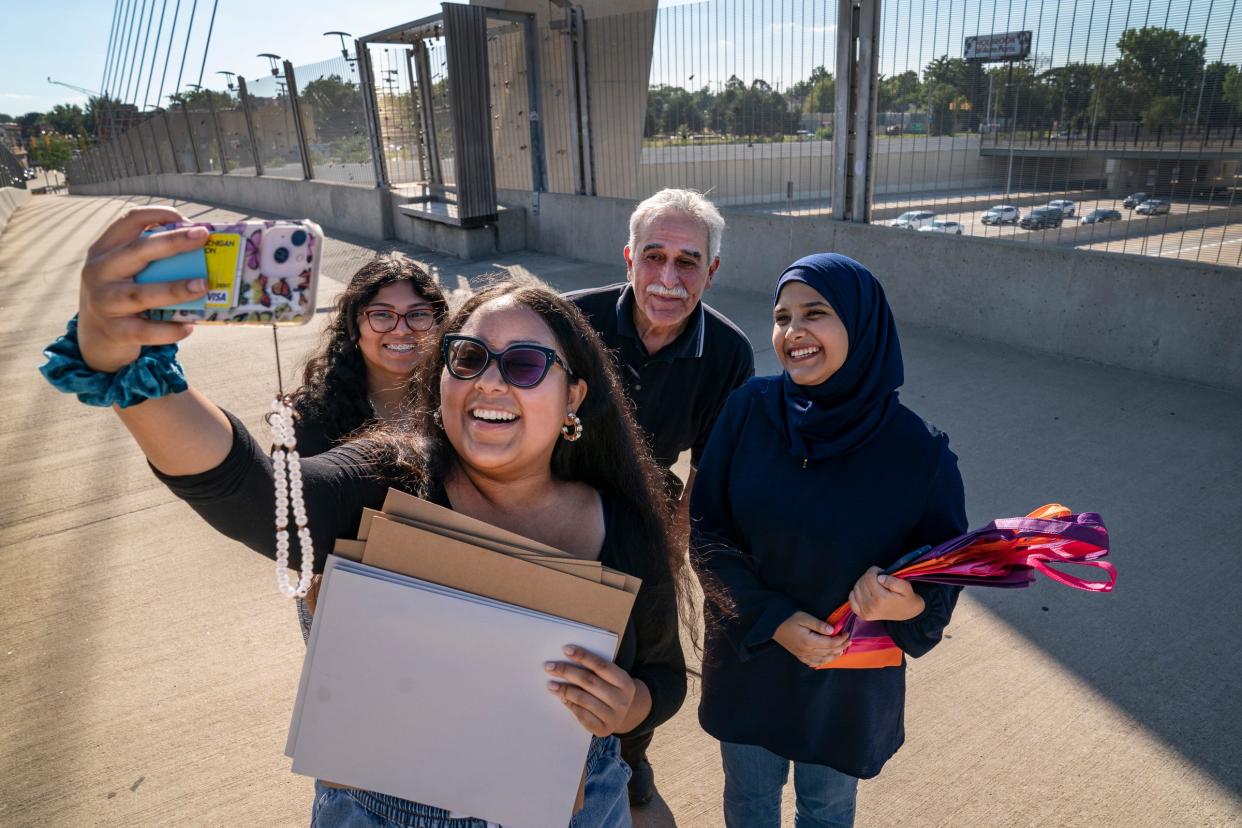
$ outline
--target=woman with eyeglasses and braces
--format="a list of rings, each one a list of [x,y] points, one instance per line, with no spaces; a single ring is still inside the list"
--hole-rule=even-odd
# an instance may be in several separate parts
[[[447,316],[448,304],[437,282],[410,258],[395,253],[377,256],[359,269],[336,301],[336,312],[326,328],[324,345],[306,363],[302,385],[293,395],[298,450],[302,458],[318,454],[377,421],[392,420],[401,415],[415,371],[427,355],[425,347],[435,328]]]
[[[301,458],[319,454],[378,423],[397,419],[407,412],[419,367],[425,364],[429,346],[436,337],[434,329],[447,315],[448,303],[436,280],[404,254],[378,255],[358,270],[337,299],[335,312],[325,331],[323,346],[306,361],[302,386],[291,395],[295,418],[296,445]],[[295,598],[297,616],[304,640],[308,640],[318,582],[318,576],[307,598]]]
[[[549,690],[591,735],[583,808],[572,819],[571,826],[602,828],[631,825],[626,788],[629,771],[619,756],[617,734],[659,725],[675,714],[685,696],[685,664],[678,637],[678,611],[687,573],[661,492],[661,476],[639,434],[608,357],[596,334],[575,307],[539,282],[504,280],[478,292],[446,320],[426,381],[415,384],[413,414],[302,462],[303,491],[315,553],[314,568],[318,572],[335,538],[355,536],[363,507],[381,508],[388,486],[641,578],[643,583],[614,663],[569,646],[563,661],[542,665]],[[177,393],[152,389],[140,403],[113,407],[163,481],[216,529],[270,558],[276,558],[272,461],[241,423],[191,386]],[[140,358],[140,347],[174,343],[190,335],[193,326],[146,320],[141,311],[200,297],[205,287],[192,281],[134,285],[133,275],[151,261],[203,246],[203,228],[185,228],[139,237],[145,227],[185,220],[168,208],[143,208],[115,221],[96,242],[84,268],[77,335],[83,371],[118,372]],[[485,828],[481,820],[386,795],[319,784],[311,815],[315,826],[417,826],[421,828]],[[290,567],[300,565],[296,542],[290,550]]]

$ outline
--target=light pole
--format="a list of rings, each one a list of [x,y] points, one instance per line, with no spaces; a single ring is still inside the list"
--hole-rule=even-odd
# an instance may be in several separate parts
[[[351,73],[356,71],[357,56],[350,58],[347,44],[347,38],[352,39],[352,34],[342,31],[329,31],[322,34],[326,37],[335,36],[340,39],[341,49],[341,54],[343,58],[349,66]]]
[[[260,53],[256,56],[269,59],[270,72],[275,78],[280,76],[279,66],[280,56],[272,53]]]

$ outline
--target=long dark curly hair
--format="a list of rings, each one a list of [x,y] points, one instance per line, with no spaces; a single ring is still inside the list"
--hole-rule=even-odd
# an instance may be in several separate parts
[[[293,393],[293,407],[300,421],[314,420],[322,424],[327,433],[340,440],[356,431],[375,417],[368,400],[367,368],[358,345],[361,310],[387,285],[409,280],[416,294],[432,304],[437,324],[443,323],[448,311],[446,298],[434,278],[410,258],[396,252],[378,255],[359,269],[336,301],[335,313],[325,332],[323,345],[307,362],[303,375],[302,386]]]
[[[535,279],[509,276],[498,278],[472,295],[442,326],[437,340],[460,330],[479,307],[502,296],[533,311],[549,326],[573,374],[587,382],[588,392],[577,412],[584,426],[583,436],[575,442],[558,440],[551,456],[551,472],[557,479],[587,483],[611,504],[609,530],[615,548],[621,552],[618,568],[643,579],[643,590],[672,593],[682,619],[697,641],[698,617],[689,601],[689,568],[684,551],[686,539],[680,536],[664,486],[664,478],[637,426],[631,405],[623,391],[604,344],[578,308]],[[409,418],[377,424],[361,438],[386,476],[424,497],[449,473],[458,455],[433,417],[441,405],[439,377],[444,369],[443,350],[438,346],[429,357],[427,380],[413,390],[415,404]],[[664,632],[674,638],[679,632],[673,628]]]

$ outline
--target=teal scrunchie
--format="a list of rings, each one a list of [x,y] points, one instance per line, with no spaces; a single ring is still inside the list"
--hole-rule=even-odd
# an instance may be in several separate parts
[[[183,369],[176,360],[177,348],[175,344],[142,347],[139,358],[114,373],[97,372],[85,363],[78,344],[76,315],[69,321],[66,333],[42,351],[48,361],[39,370],[52,386],[62,392],[75,394],[82,403],[94,406],[127,408],[149,399],[184,391],[188,388]]]

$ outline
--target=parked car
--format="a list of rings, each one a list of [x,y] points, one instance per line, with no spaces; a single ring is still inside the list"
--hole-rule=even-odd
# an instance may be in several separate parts
[[[997,205],[992,207],[981,216],[982,223],[988,225],[1017,224],[1020,218],[1020,214],[1018,208],[1010,205]]]
[[[963,232],[963,227],[959,222],[944,220],[934,220],[929,225],[918,228],[918,232],[923,233],[929,233],[952,234],[961,235]]]
[[[1064,216],[1059,208],[1046,206],[1036,208],[1021,218],[1019,225],[1025,229],[1035,229],[1058,228],[1062,223]]]
[[[1087,225],[1104,222],[1121,220],[1122,216],[1119,211],[1112,209],[1105,209],[1102,208],[1093,210],[1079,219],[1079,225]]]
[[[1073,200],[1059,199],[1048,202],[1047,206],[1060,209],[1065,218],[1073,217],[1076,212],[1076,204]]]
[[[1148,199],[1148,194],[1144,192],[1138,192],[1130,195],[1125,198],[1122,203],[1124,208],[1133,209]]]
[[[890,226],[913,230],[930,225],[935,217],[934,211],[926,210],[916,210],[914,211],[907,211],[891,222]]]
[[[1148,199],[1137,206],[1135,213],[1151,216],[1169,213],[1171,204],[1166,200],[1158,199]]]

